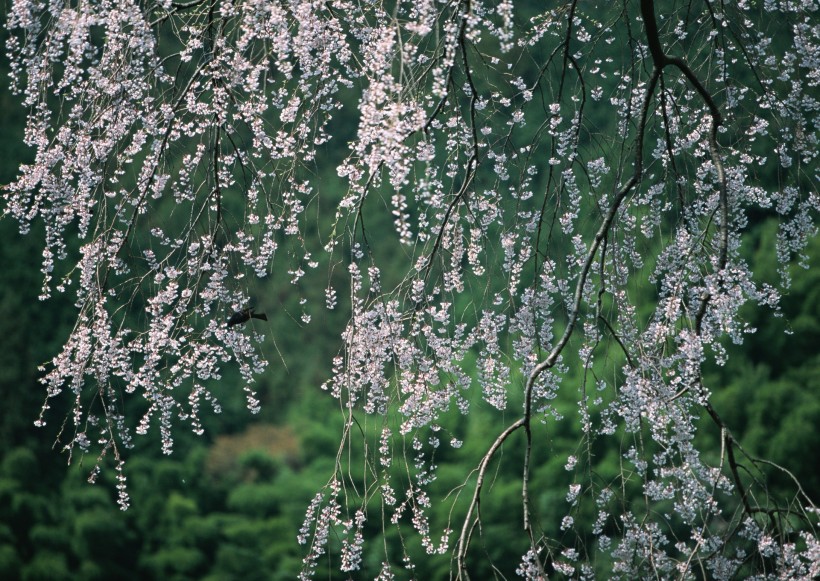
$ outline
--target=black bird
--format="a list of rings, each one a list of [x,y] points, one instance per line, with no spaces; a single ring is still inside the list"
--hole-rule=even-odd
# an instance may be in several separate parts
[[[227,325],[229,327],[246,322],[252,318],[268,321],[266,314],[262,313],[254,313],[254,308],[247,308],[242,310],[234,312],[228,320]]]

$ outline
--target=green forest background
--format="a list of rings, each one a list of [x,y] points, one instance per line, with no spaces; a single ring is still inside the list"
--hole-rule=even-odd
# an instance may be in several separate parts
[[[301,568],[303,549],[295,540],[310,499],[330,478],[343,426],[336,401],[318,388],[330,375],[330,359],[338,351],[341,314],[318,325],[300,326],[298,298],[277,287],[258,287],[270,319],[264,333],[277,341],[264,346],[272,364],[257,386],[263,406],[257,417],[247,412],[238,376],[229,374],[213,389],[220,397],[224,413],[205,415],[206,435],[199,437],[179,428],[173,456],[162,456],[157,433],[138,439],[126,462],[131,508],[124,513],[117,507],[112,469],[105,470],[98,485],[85,483],[95,458],[66,465],[66,456],[53,446],[64,414],[55,401],[44,428],[33,427],[46,393],[38,382],[38,367],[54,357],[74,322],[70,295],[40,302],[40,234],[20,236],[12,219],[0,219],[0,496],[0,580],[121,579],[293,579]],[[789,467],[815,500],[820,496],[820,480],[813,466],[820,444],[820,402],[817,379],[820,373],[820,242],[813,240],[809,270],[793,268],[794,285],[784,301],[782,318],[767,312],[747,313],[758,333],[732,348],[728,366],[707,370],[715,407],[748,451]],[[506,506],[518,506],[520,494],[520,464],[502,459],[493,486],[493,504],[484,510],[485,535],[494,541],[483,549],[491,560],[515,567],[523,550],[516,543],[520,520],[509,516]],[[0,61],[0,184],[8,184],[31,153],[22,146],[24,112],[8,91],[5,61]],[[550,522],[550,506],[562,500],[570,477],[563,468],[566,454],[542,458],[535,472],[533,485],[545,532],[560,537],[558,522]],[[764,216],[752,216],[753,229],[744,250],[754,270],[765,280],[777,279],[773,242],[776,224]],[[486,444],[480,437],[466,438],[463,449],[438,458],[441,490],[458,485],[473,468]],[[446,579],[450,564],[449,555],[424,560],[421,548],[408,541],[404,549],[417,555],[419,579]],[[464,434],[488,433],[487,422],[500,420],[477,409],[467,417],[457,418]],[[571,450],[577,440],[569,420],[549,435],[553,450]],[[373,578],[381,565],[382,555],[370,552],[357,578]],[[702,445],[718,453],[718,439],[705,427]],[[393,226],[387,221],[369,224],[372,239]],[[564,389],[558,406],[574,407],[575,394]],[[331,566],[319,570],[319,579],[342,578]],[[432,508],[433,520],[445,518],[450,505]],[[769,486],[786,490],[788,483],[773,475]],[[613,473],[618,471],[619,455],[610,453]],[[377,522],[367,534],[379,535]]]

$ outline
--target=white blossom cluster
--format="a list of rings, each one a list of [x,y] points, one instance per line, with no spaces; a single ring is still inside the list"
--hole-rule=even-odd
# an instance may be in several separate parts
[[[76,293],[77,323],[59,355],[43,370],[48,396],[39,421],[45,422],[50,399],[66,395],[74,400],[72,449],[114,451],[123,507],[128,503],[120,449],[158,426],[166,454],[173,449],[172,423],[179,418],[201,433],[202,402],[220,411],[208,385],[233,364],[242,371],[249,410],[260,409],[252,383],[266,367],[253,326],[225,326],[227,315],[249,304],[249,277],[279,276],[295,286],[320,263],[307,240],[318,235],[327,261],[347,273],[350,290],[327,285],[324,305],[303,305],[305,325],[312,309],[349,307],[351,315],[326,390],[343,403],[351,436],[356,415],[372,418],[375,459],[359,481],[342,468],[310,506],[299,540],[309,547],[302,577],[309,578],[334,538],[341,541],[340,570],[359,571],[368,549],[367,524],[381,508],[385,525],[413,531],[429,554],[452,552],[455,575],[466,579],[480,501],[491,502],[493,492],[482,485],[499,450],[524,433],[522,503],[527,546],[516,572],[526,579],[546,579],[546,562],[565,575],[590,579],[601,562],[611,564],[610,578],[732,578],[750,566],[760,578],[812,578],[820,569],[815,509],[801,496],[790,509],[808,528],[774,526],[737,478],[739,446],[713,406],[701,370],[705,361],[725,362],[727,345],[752,332],[739,312],[748,302],[776,310],[789,265],[816,232],[820,33],[818,2],[787,0],[703,2],[660,1],[531,3],[503,0],[190,0],[111,1],[14,0],[8,22],[15,81],[29,111],[26,140],[36,157],[3,192],[5,206],[26,233],[35,222],[45,224],[43,299],[55,291]],[[542,452],[532,434],[541,426],[567,421],[554,403],[561,390],[577,392],[582,448],[562,461],[578,480],[570,486],[560,530],[576,538],[580,506],[593,506],[597,519],[585,542],[560,547],[537,533],[528,483]],[[436,498],[436,454],[442,440],[457,449],[470,434],[448,432],[447,419],[480,408],[496,413],[490,442],[460,494]],[[780,284],[759,279],[742,257],[741,246],[753,210],[779,218]],[[626,441],[621,460],[648,507],[641,513],[596,477],[592,444],[609,438]],[[694,443],[700,417],[711,417],[725,447],[719,463],[705,460]],[[458,503],[464,522],[432,522],[429,508],[436,502]],[[332,230],[320,233],[305,209],[317,198],[329,209]],[[367,225],[387,210],[396,238],[371,240]],[[146,411],[135,424],[122,416],[123,398],[142,397]],[[417,564],[383,554],[379,579]],[[318,168],[334,162],[343,193]],[[388,244],[397,248],[388,263],[380,257]]]

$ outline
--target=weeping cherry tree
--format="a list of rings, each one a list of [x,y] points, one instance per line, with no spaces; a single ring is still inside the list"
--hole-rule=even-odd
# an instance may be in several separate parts
[[[203,431],[201,415],[221,411],[214,386],[229,367],[240,371],[246,402],[251,413],[260,410],[255,377],[281,369],[255,324],[227,324],[229,315],[247,309],[259,278],[281,281],[302,298],[298,315],[307,329],[335,308],[348,318],[322,390],[337,401],[344,423],[335,469],[309,506],[298,540],[305,548],[302,578],[311,578],[329,562],[338,575],[411,578],[420,561],[441,553],[453,579],[479,578],[482,570],[540,580],[556,574],[574,578],[807,579],[820,575],[817,508],[795,478],[790,496],[776,498],[766,486],[763,471],[792,472],[746,451],[713,401],[704,368],[723,365],[732,345],[754,331],[741,315],[750,305],[777,314],[790,269],[817,230],[820,7],[815,0],[564,0],[13,0],[7,18],[13,84],[28,111],[25,139],[33,158],[3,190],[4,212],[18,221],[22,233],[43,232],[42,297],[68,292],[76,303],[76,321],[61,350],[41,371],[46,394],[38,425],[53,419],[48,409],[57,400],[71,407],[60,438],[68,454],[96,458],[90,481],[108,466],[117,474],[120,506],[129,506],[126,459],[135,437],[158,430],[164,453],[172,453],[175,429]],[[518,501],[500,508],[520,535],[517,563],[493,563],[487,546],[495,542],[483,512],[493,507],[500,462],[515,464]],[[760,217],[777,219],[778,280],[764,280],[751,271],[741,247]],[[557,455],[569,484],[558,508],[539,502],[533,474]],[[472,451],[471,470],[457,485],[441,487],[439,459]],[[571,448],[548,444],[557,429],[574,435]],[[602,463],[608,449],[617,452],[619,471],[611,475]],[[480,435],[458,418],[481,412]]]

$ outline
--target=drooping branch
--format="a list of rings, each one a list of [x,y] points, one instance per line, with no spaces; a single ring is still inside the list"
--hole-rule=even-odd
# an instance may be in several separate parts
[[[457,579],[469,581],[470,577],[467,571],[467,564],[466,557],[472,530],[475,525],[473,515],[478,509],[484,482],[489,465],[496,453],[513,433],[525,425],[524,419],[521,418],[506,428],[495,440],[483,457],[476,470],[477,476],[472,497],[468,506],[459,538],[456,552],[457,574]]]

